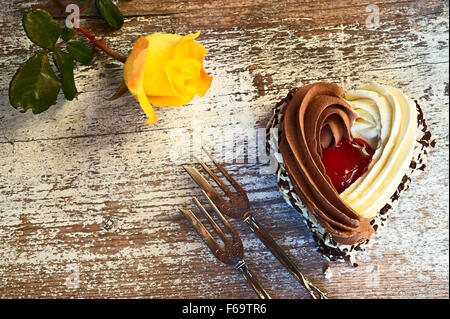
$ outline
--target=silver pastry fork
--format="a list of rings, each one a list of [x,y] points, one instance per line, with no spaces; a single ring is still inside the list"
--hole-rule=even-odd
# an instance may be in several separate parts
[[[254,273],[249,268],[242,257],[244,255],[242,242],[238,234],[233,228],[226,218],[212,202],[209,202],[214,211],[220,219],[224,227],[220,227],[206,208],[194,196],[193,200],[196,205],[203,214],[208,220],[223,242],[223,247],[219,243],[191,210],[180,210],[204,241],[218,259],[224,263],[233,265],[240,272],[260,298],[265,299],[271,299],[271,298],[267,291],[262,287]]]
[[[224,214],[233,218],[242,218],[243,220],[273,254],[307,290],[312,299],[327,299],[327,295],[310,282],[301,272],[297,266],[255,218],[251,215],[249,201],[246,193],[243,189],[213,157],[203,146],[204,151],[223,175],[233,187],[236,191],[231,191],[229,187],[223,183],[219,177],[202,161],[197,158],[197,160],[202,167],[222,190],[228,198],[227,200],[203,177],[195,167],[191,166],[185,166],[184,168],[194,181],[201,189],[204,196],[212,203]]]

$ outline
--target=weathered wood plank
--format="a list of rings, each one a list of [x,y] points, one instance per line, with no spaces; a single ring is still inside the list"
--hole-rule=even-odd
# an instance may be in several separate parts
[[[339,17],[341,23],[356,17],[353,21],[367,15],[366,7],[374,4],[371,0],[358,1],[354,0],[348,1],[329,1],[325,0],[313,1],[302,1],[288,0],[280,1],[248,0],[244,1],[234,0],[223,1],[219,0],[211,1],[204,0],[190,1],[182,1],[172,0],[163,2],[155,0],[122,0],[116,1],[123,15],[128,17],[137,16],[176,16],[183,17],[187,22],[194,18],[199,24],[201,19],[210,26],[213,22],[216,27],[223,26],[228,28],[237,26],[248,27],[248,24],[286,23],[297,20],[303,20],[307,23],[312,20],[316,27],[330,24],[330,19]],[[446,1],[433,0],[425,2],[410,0],[399,1],[391,0],[384,0],[376,2],[382,14],[388,16],[395,12],[397,18],[407,14],[411,14],[410,8],[422,14],[427,14],[439,8],[444,12],[448,5]],[[9,15],[20,14],[36,8],[43,8],[49,10],[53,15],[63,18],[65,14],[62,9],[54,5],[53,0],[16,0],[13,5],[7,7]],[[83,16],[90,17],[97,15],[93,5],[83,12]],[[70,0],[59,0],[63,7],[74,2]],[[85,5],[79,2],[80,9]]]

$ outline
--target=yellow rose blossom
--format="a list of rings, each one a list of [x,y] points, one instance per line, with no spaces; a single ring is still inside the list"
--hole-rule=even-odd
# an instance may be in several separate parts
[[[212,77],[207,74],[203,67],[203,61],[207,51],[202,45],[194,41],[200,34],[200,33],[185,36],[170,34],[154,34],[138,39],[125,63],[124,72],[124,80],[129,90],[138,100],[141,106],[148,117],[146,124],[155,124],[157,120],[156,114],[152,106],[179,106],[189,103],[195,95],[204,96],[211,85]]]

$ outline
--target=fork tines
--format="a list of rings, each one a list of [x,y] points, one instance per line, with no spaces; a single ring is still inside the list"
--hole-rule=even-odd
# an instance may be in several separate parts
[[[213,171],[202,161],[197,159],[200,164],[206,172],[224,192],[228,198],[226,199],[215,189],[195,167],[191,166],[184,167],[187,172],[201,189],[204,195],[217,213],[222,213],[233,218],[241,218],[260,239],[265,245],[300,283],[306,288],[313,299],[327,299],[326,294],[321,291],[305,278],[298,267],[272,237],[249,211],[249,201],[245,191],[239,185],[228,173],[209,153],[205,148],[202,148],[228,181],[234,187],[235,192],[231,191]]]
[[[206,198],[216,206],[224,214],[233,218],[239,218],[243,216],[243,213],[249,209],[249,201],[246,193],[243,189],[230,175],[221,164],[219,164],[207,150],[203,148],[204,151],[229,183],[234,187],[234,192],[209,168],[205,162],[197,158],[196,158],[203,169],[223,191],[228,198],[226,200],[194,166],[184,166],[184,168],[194,181],[201,189]]]

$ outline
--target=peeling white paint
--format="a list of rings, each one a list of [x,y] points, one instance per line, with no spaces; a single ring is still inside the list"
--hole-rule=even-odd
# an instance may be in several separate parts
[[[178,164],[170,163],[170,130],[176,127],[201,134],[211,129],[220,132],[241,131],[246,127],[264,127],[274,104],[286,95],[289,89],[313,81],[334,81],[348,88],[373,81],[399,87],[420,102],[438,144],[429,156],[429,167],[404,195],[389,225],[376,236],[374,247],[363,254],[359,268],[350,268],[345,264],[329,264],[333,276],[326,281],[321,266],[326,263],[315,250],[314,243],[300,216],[286,205],[277,190],[274,177],[259,175],[258,165],[232,164],[226,165],[248,191],[254,213],[296,260],[312,280],[329,291],[332,297],[441,297],[448,292],[449,249],[448,200],[448,73],[448,13],[437,18],[411,19],[409,30],[402,33],[401,39],[395,22],[381,19],[381,26],[371,34],[365,31],[364,21],[321,28],[303,26],[310,18],[288,19],[290,24],[269,27],[233,28],[226,30],[205,29],[199,39],[209,51],[204,65],[215,79],[209,93],[184,107],[158,109],[159,124],[153,127],[144,127],[145,116],[133,97],[128,95],[114,102],[105,102],[102,97],[112,95],[121,80],[121,65],[100,54],[92,65],[76,69],[76,80],[80,94],[77,100],[68,103],[61,100],[42,115],[21,114],[9,106],[7,90],[9,81],[21,61],[31,55],[34,45],[24,38],[22,29],[15,28],[1,40],[0,115],[0,257],[0,296],[23,295],[87,297],[91,296],[202,297],[253,297],[252,292],[233,269],[217,261],[176,209],[188,206],[190,196],[200,195]],[[243,238],[247,259],[269,287],[280,297],[306,297],[302,289],[245,226],[237,221],[232,221]],[[167,17],[149,16],[127,19],[122,36],[105,38],[110,46],[125,52],[140,35],[158,31],[169,31],[177,26],[165,24]],[[68,290],[64,285],[67,264],[80,264],[80,290]],[[14,5],[7,3],[1,24],[12,25],[19,20]],[[102,227],[107,217],[117,219],[117,226],[108,231]],[[233,143],[233,134],[227,134],[222,142]],[[211,135],[208,145],[218,141]],[[26,6],[36,5],[39,1],[30,1]]]

